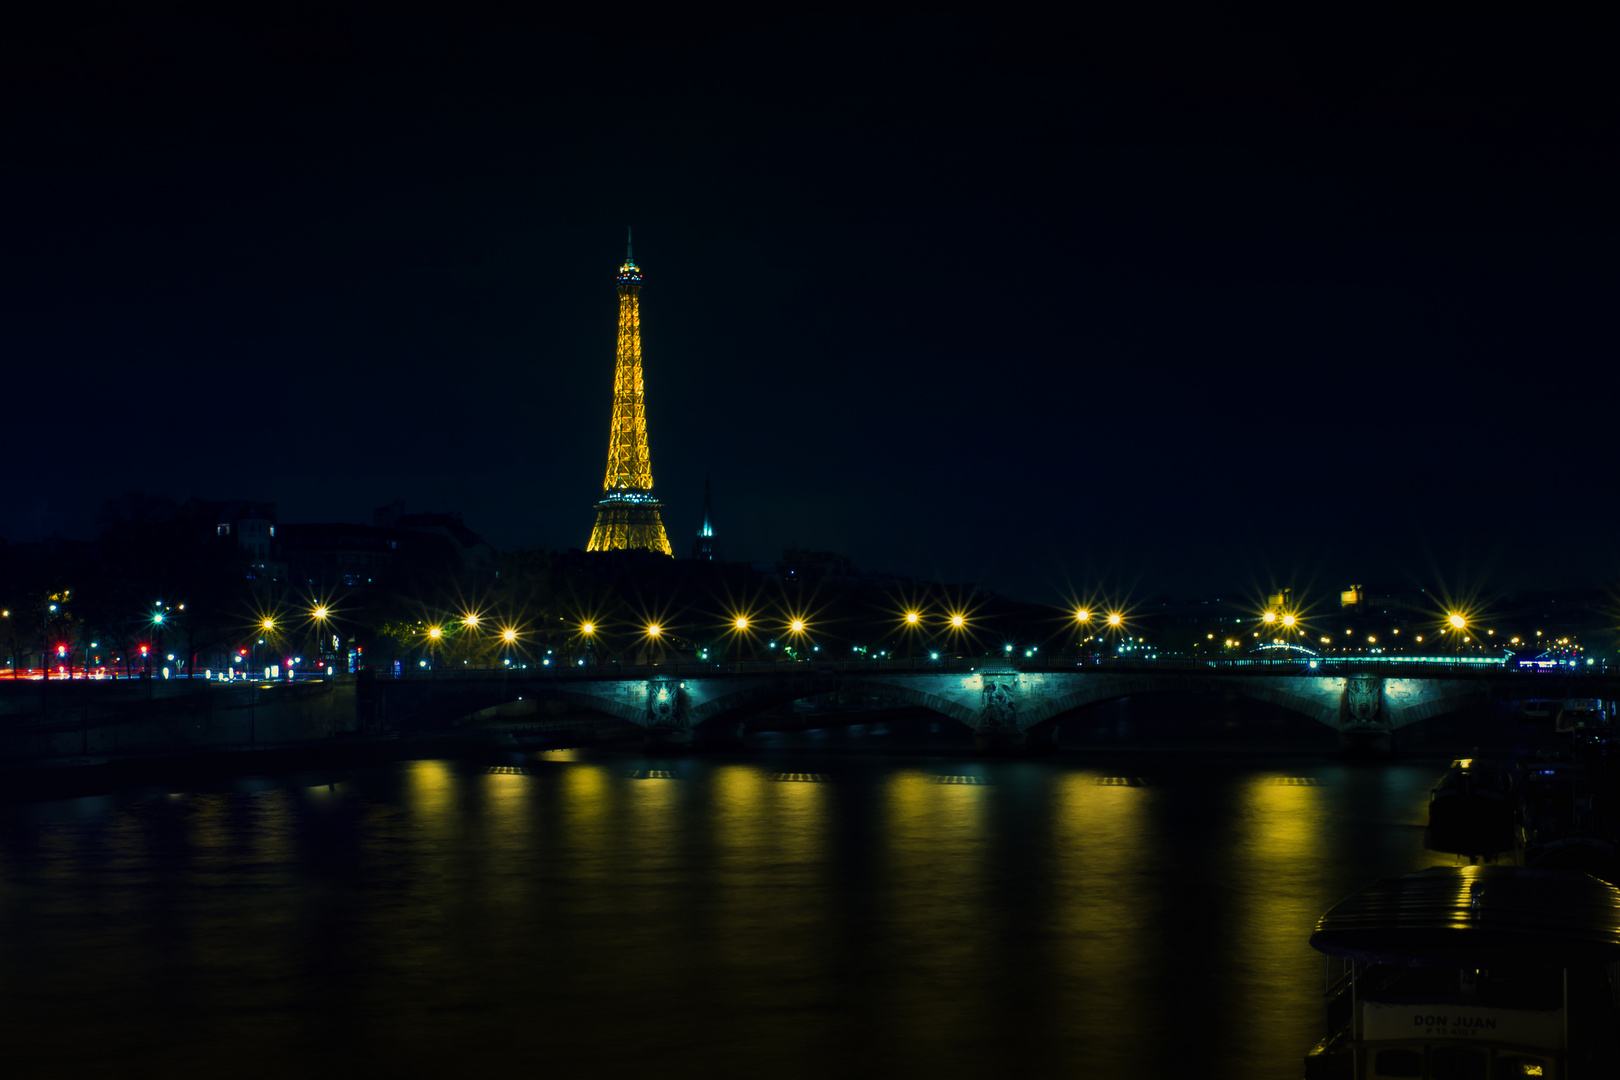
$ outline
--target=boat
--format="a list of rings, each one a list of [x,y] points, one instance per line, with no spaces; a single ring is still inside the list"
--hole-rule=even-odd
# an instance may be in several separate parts
[[[1607,716],[1602,699],[1572,698],[1564,700],[1555,720],[1554,730],[1561,734],[1568,734],[1578,738],[1596,733],[1607,727]]]
[[[1571,759],[1567,753],[1544,753],[1524,764],[1519,787],[1520,804],[1516,838],[1522,865],[1580,870],[1620,886],[1620,864],[1609,823],[1597,799],[1586,766]]]
[[[1326,1035],[1304,1059],[1307,1080],[1413,1077],[1429,1080],[1498,1080],[1533,1077],[1579,1080],[1620,1075],[1620,889],[1577,871],[1494,865],[1440,867],[1380,880],[1333,906],[1318,922],[1309,944],[1327,956]]]
[[[1429,806],[1429,826],[1426,845],[1429,849],[1468,855],[1491,855],[1512,849],[1515,800],[1513,773],[1509,768],[1472,757],[1454,759],[1447,772],[1431,791]]]

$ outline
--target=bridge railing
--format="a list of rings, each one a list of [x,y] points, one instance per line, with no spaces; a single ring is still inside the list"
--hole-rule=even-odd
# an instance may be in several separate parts
[[[866,660],[746,661],[686,661],[646,665],[610,663],[583,666],[543,665],[514,668],[441,670],[408,669],[395,676],[380,671],[376,677],[419,681],[442,680],[526,680],[587,681],[660,678],[859,673],[869,674],[1014,672],[1035,673],[1079,671],[1122,674],[1327,675],[1377,675],[1381,677],[1483,677],[1545,683],[1557,675],[1567,679],[1614,678],[1606,669],[1547,672],[1517,670],[1498,661],[1481,662],[1480,658],[1411,657],[1223,658],[1118,659],[1097,657],[1002,660],[992,656]]]

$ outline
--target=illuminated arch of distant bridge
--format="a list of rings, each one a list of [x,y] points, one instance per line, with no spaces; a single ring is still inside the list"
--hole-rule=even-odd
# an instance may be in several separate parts
[[[1345,664],[1292,662],[1010,665],[984,661],[910,666],[902,661],[805,664],[666,665],[587,672],[549,669],[505,672],[473,672],[374,681],[366,697],[392,717],[471,712],[520,698],[557,701],[639,725],[653,734],[676,735],[735,725],[785,702],[837,694],[876,698],[919,707],[960,723],[980,736],[1049,739],[1060,718],[1102,702],[1144,694],[1221,692],[1278,706],[1343,733],[1387,733],[1435,716],[1545,690],[1535,677],[1508,671],[1496,664],[1438,663]]]

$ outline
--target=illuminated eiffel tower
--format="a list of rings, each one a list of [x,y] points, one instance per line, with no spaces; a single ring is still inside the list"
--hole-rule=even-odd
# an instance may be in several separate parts
[[[652,494],[653,481],[646,428],[639,304],[643,274],[634,262],[627,234],[627,256],[616,277],[619,307],[615,379],[604,496],[596,505],[598,515],[588,544],[587,551],[642,550],[673,554],[659,514],[660,504]]]

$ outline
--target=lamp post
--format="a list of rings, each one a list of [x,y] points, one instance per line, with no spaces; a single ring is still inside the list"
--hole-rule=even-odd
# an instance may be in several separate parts
[[[154,644],[158,653],[162,653],[162,646],[163,632],[166,627],[166,614],[160,610],[155,612],[152,617],[152,623],[155,634]],[[150,663],[147,668],[150,678]],[[161,602],[157,606],[161,608]]]
[[[429,657],[430,678],[436,670],[436,648],[442,639],[443,633],[442,627],[435,625],[428,628],[427,633]]]
[[[588,674],[593,648],[593,641],[596,630],[595,623],[586,620],[581,626],[581,633],[585,639],[585,666]]]
[[[311,617],[315,624],[317,636],[317,648],[316,652],[318,665],[321,658],[327,655],[327,621],[330,616],[330,609],[325,604],[318,604],[311,610]]]
[[[254,651],[254,661],[256,673],[263,671],[260,664],[261,654],[258,647],[267,644],[267,639],[275,629],[275,624],[273,618],[267,617],[260,621],[259,631],[266,636],[258,638]],[[255,678],[260,677],[256,674]]]
[[[462,617],[461,623],[465,632],[476,633],[480,624],[480,616],[475,612],[469,612]],[[464,668],[469,666],[472,653],[473,643],[469,643],[464,660]]]
[[[924,615],[923,611],[916,607],[908,607],[901,611],[898,638],[900,659],[912,660],[917,640],[922,630]]]

